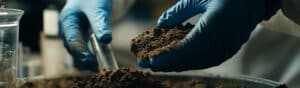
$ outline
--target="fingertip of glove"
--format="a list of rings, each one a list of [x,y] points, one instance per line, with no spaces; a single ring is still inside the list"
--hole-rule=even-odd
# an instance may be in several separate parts
[[[82,53],[77,54],[79,53],[76,54],[72,54],[72,55],[76,62],[85,63],[90,61],[96,58],[95,57],[94,55],[93,55],[89,52],[80,52]]]
[[[104,44],[108,44],[111,43],[112,39],[112,35],[111,31],[107,30],[102,30],[104,31],[100,31],[99,33],[96,33],[96,36],[98,41]]]
[[[95,60],[95,56],[92,55],[88,53],[82,53],[84,54],[80,57],[73,57],[74,59],[74,66],[79,70],[83,71],[87,70],[95,72],[99,71],[98,70],[98,64]]]
[[[143,68],[149,68],[150,66],[150,60],[148,59],[138,59],[138,65]]]
[[[104,44],[107,44],[111,42],[112,40],[112,35],[110,34],[106,34],[102,35],[99,39],[100,42]]]

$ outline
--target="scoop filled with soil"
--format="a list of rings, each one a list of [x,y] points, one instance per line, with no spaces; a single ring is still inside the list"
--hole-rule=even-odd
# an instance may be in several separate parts
[[[161,29],[155,28],[149,31],[146,31],[140,34],[131,41],[131,52],[138,58],[147,58],[155,56],[161,54],[159,53],[167,52],[172,49],[176,48],[180,45],[180,41],[187,35],[194,26],[193,24],[187,23],[186,25],[182,25],[176,26],[172,28],[159,28]]]

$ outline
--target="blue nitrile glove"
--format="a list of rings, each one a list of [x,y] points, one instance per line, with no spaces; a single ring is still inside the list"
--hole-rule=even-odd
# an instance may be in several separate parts
[[[199,21],[195,25],[191,32],[183,39],[180,47],[172,50],[166,53],[161,54],[152,58],[139,59],[139,65],[144,68],[150,68],[154,71],[180,71],[200,69],[206,68],[218,65],[234,55],[240,48],[248,39],[251,33],[259,22],[269,19],[271,16],[275,14],[280,7],[281,0],[182,0],[162,14],[158,21],[158,28],[171,27],[181,24],[189,18],[198,14],[203,12],[203,14]]]
[[[88,49],[87,44],[90,32],[89,34],[88,32],[88,28],[91,27],[91,28],[95,34],[99,42],[102,43],[107,44],[111,42],[112,38],[112,34],[110,29],[109,18],[110,12],[111,10],[112,0],[67,0],[67,2],[62,11],[60,15],[60,28],[61,36],[64,42],[64,45],[69,53],[72,55],[74,61],[75,67],[76,67],[81,70],[88,70],[97,71],[98,65],[95,57]]]

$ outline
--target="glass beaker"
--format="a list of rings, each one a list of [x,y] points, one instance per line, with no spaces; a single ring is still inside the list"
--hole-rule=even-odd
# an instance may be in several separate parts
[[[23,10],[14,9],[0,8],[0,88],[9,88],[13,87],[13,83],[15,79],[16,73],[16,63],[18,56],[18,51],[19,33],[19,22],[24,12]]]

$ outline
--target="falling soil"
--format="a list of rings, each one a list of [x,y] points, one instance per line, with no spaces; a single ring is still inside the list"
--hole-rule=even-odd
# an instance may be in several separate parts
[[[185,37],[194,26],[189,23],[188,22],[185,26],[181,25],[177,26],[173,28],[164,28],[158,29],[156,28],[150,31],[146,31],[141,34],[139,34],[136,38],[132,39],[131,44],[131,52],[138,58],[147,58],[159,55],[161,53],[169,51],[170,49],[177,48],[180,44],[181,40]]]

